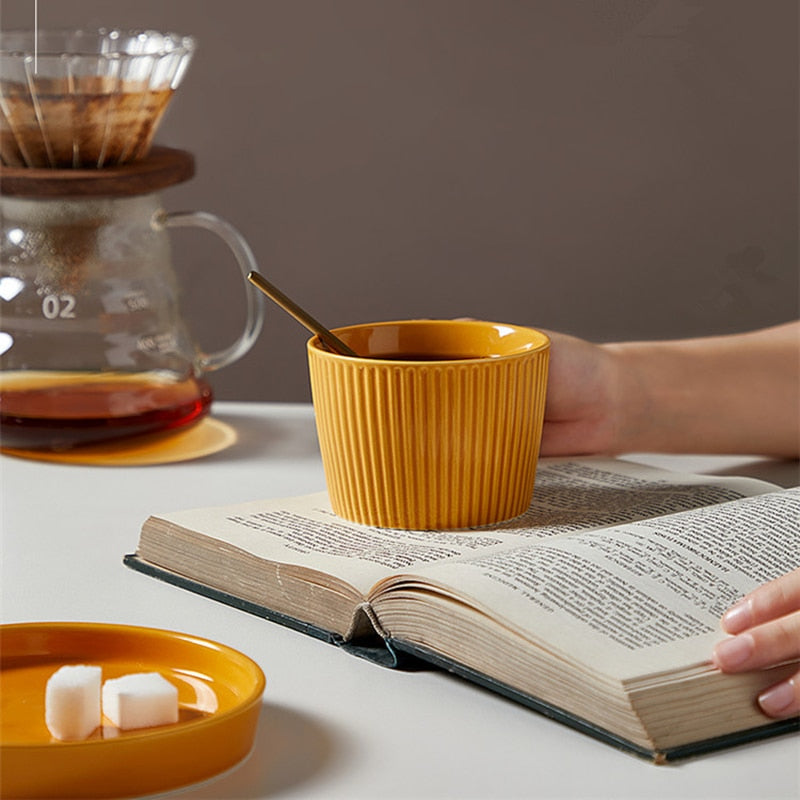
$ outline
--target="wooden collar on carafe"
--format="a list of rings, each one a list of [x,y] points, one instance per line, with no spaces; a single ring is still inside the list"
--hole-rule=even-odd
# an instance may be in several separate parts
[[[195,173],[195,159],[189,151],[153,145],[148,156],[135,162],[105,168],[83,169],[56,169],[0,166],[0,194],[8,196],[18,196],[48,198],[63,197],[121,197],[148,194],[191,179]]]

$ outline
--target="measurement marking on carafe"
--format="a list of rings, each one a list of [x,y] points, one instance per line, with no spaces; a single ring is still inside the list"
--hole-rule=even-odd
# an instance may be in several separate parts
[[[143,292],[137,292],[126,295],[122,301],[126,309],[131,312],[140,311],[149,309],[151,304],[147,295]]]
[[[45,318],[50,320],[55,319],[74,319],[76,316],[75,312],[76,302],[75,296],[70,294],[46,294],[42,301],[42,313]]]
[[[163,332],[163,333],[140,336],[136,344],[136,349],[141,352],[150,353],[162,353],[173,352],[178,349],[178,341],[176,335],[172,332]]]

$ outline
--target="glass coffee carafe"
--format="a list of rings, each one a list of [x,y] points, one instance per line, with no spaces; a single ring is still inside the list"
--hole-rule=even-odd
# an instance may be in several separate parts
[[[194,342],[181,315],[177,279],[172,266],[169,229],[181,226],[201,227],[215,232],[228,244],[244,277],[257,267],[247,243],[226,221],[205,212],[168,213],[162,206],[158,191],[192,176],[195,162],[189,153],[169,148],[154,148],[145,159],[104,170],[5,168],[0,175],[2,229],[0,237],[0,446],[10,448],[59,450],[92,443],[183,428],[206,416],[213,396],[204,375],[234,362],[250,348],[262,327],[263,305],[257,293],[247,289],[244,328],[238,340],[221,352],[206,353]],[[223,269],[217,280],[205,275],[202,281],[233,297]]]

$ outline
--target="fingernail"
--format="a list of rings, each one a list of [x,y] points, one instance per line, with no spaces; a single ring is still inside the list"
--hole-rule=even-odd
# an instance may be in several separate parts
[[[795,697],[794,687],[791,679],[770,688],[764,692],[758,697],[758,701],[764,712],[770,716],[779,716],[791,706]]]
[[[720,641],[714,649],[714,659],[718,667],[724,671],[730,671],[745,663],[753,653],[755,648],[754,640],[750,634],[744,634]]]
[[[734,634],[746,629],[752,625],[752,613],[750,601],[747,599],[743,599],[730,608],[723,616],[722,623],[724,629],[728,632]]]

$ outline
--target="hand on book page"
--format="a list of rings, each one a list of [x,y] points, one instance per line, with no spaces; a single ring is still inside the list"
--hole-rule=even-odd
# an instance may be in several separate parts
[[[724,672],[739,672],[773,666],[800,657],[800,568],[762,586],[745,596],[728,610],[722,620],[723,629],[734,636],[719,643],[714,649],[713,658],[716,665]],[[785,718],[800,714],[800,671],[793,676],[770,687],[759,695],[758,701],[763,711],[770,717]]]

